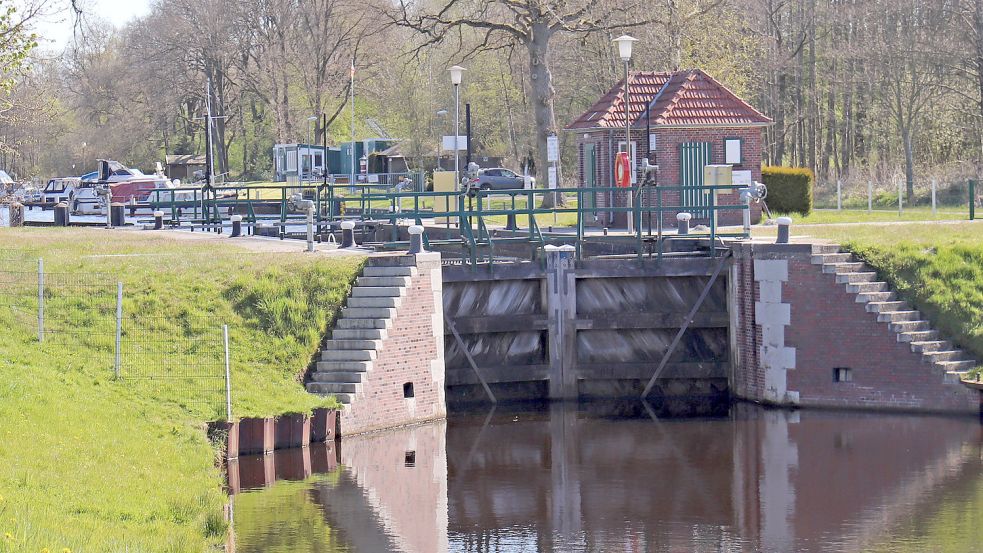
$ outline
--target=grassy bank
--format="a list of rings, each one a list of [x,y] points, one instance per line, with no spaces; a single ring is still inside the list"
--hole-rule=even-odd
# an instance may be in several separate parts
[[[4,306],[16,300],[10,294],[37,294],[35,286],[2,289],[8,297],[0,299],[0,477],[0,552],[11,551],[204,551],[220,545],[224,539],[222,475],[216,465],[216,451],[204,436],[203,422],[225,417],[222,398],[165,380],[113,378],[111,337],[102,332],[106,322],[101,315],[87,317],[77,289],[51,287],[46,293],[46,311],[69,313],[81,336],[72,347],[59,346],[54,339],[38,345],[34,325]],[[183,359],[201,358],[196,337],[200,329],[230,328],[234,416],[263,416],[306,411],[326,403],[304,391],[297,379],[316,350],[321,335],[344,298],[361,261],[355,258],[326,258],[295,254],[248,252],[227,244],[171,240],[160,234],[95,230],[4,229],[0,234],[0,271],[33,270],[37,257],[44,257],[46,273],[103,273],[124,283],[127,333],[145,333],[148,340],[169,339],[186,346]]]
[[[831,225],[793,228],[793,235],[834,240],[866,261],[910,303],[929,317],[936,328],[967,350],[979,361],[983,361],[983,221],[960,223],[915,223],[895,225]],[[755,236],[772,236],[774,228],[755,228]]]

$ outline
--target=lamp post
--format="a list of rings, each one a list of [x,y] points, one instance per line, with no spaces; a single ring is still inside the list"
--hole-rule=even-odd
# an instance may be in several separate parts
[[[625,122],[626,140],[625,149],[629,162],[629,180],[630,188],[627,199],[627,207],[632,209],[633,203],[634,183],[631,182],[631,176],[634,162],[631,153],[630,126],[631,128],[630,111],[629,70],[629,65],[632,54],[633,43],[638,40],[628,35],[623,35],[613,40],[618,45],[619,55],[625,66],[625,83],[624,87],[625,109]],[[627,215],[627,230],[630,235],[634,231],[633,211],[629,211]]]
[[[462,81],[463,73],[466,69],[460,66],[456,65],[448,69],[451,75],[451,81],[454,87],[455,99],[454,143],[455,157],[454,173],[455,183],[455,191],[459,190],[460,185],[459,156],[459,117],[460,113],[459,96],[459,88]]]
[[[314,159],[313,154],[311,150],[312,140],[311,126],[311,122],[316,121],[320,116],[315,115],[307,118],[308,141],[305,147],[308,157],[310,160],[310,175],[313,179]],[[300,180],[303,182],[303,179]]]

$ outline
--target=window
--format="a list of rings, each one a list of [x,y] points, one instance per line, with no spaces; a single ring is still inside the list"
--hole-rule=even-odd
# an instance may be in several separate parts
[[[517,176],[512,172],[508,170],[502,170],[500,175],[504,177],[513,178]]]
[[[411,451],[406,451],[404,454],[404,467],[410,468],[415,467],[415,450]]]
[[[484,172],[485,176],[496,177],[501,176],[501,172],[497,169],[490,169]]]
[[[833,369],[833,382],[852,382],[852,369],[839,367]]]
[[[725,158],[724,164],[737,165],[742,165],[743,160],[742,157],[743,154],[742,149],[742,140],[739,138],[728,138],[724,140]]]
[[[403,384],[403,392],[404,398],[411,398],[415,397],[414,394],[414,387],[412,382],[408,382]]]

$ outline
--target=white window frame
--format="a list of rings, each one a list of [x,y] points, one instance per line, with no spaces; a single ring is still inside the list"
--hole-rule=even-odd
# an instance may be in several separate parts
[[[739,166],[743,164],[743,140],[739,138],[724,138],[724,164]],[[731,145],[736,142],[736,161],[732,156]]]

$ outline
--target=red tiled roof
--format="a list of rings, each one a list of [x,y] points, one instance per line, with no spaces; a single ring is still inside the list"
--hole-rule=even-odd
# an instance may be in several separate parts
[[[699,69],[673,72],[635,72],[629,74],[630,116],[633,126],[644,125],[644,115],[647,105],[653,102],[649,116],[651,127],[754,126],[771,124],[772,120],[741,99],[720,83]],[[565,129],[571,130],[599,128],[625,128],[624,80],[622,80]]]

